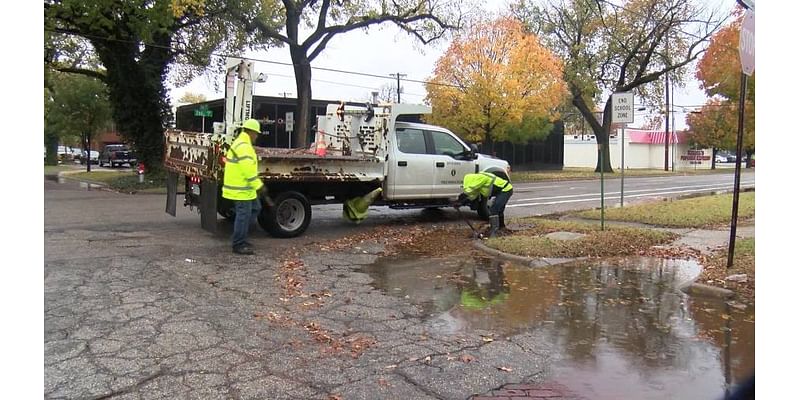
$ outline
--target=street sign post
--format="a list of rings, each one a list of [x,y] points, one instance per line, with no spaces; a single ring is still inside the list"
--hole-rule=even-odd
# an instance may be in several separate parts
[[[291,148],[291,141],[293,129],[293,125],[294,121],[293,112],[286,112],[285,119],[286,127],[286,131],[288,135],[289,141],[289,148]]]
[[[635,115],[634,108],[633,92],[612,93],[612,123],[621,123],[621,131],[620,143],[621,151],[621,165],[620,163],[621,174],[620,207],[624,207],[624,174],[625,170],[624,165],[624,150],[625,146],[624,139],[624,134],[626,123],[633,123]]]
[[[733,260],[735,245],[737,225],[740,185],[743,134],[745,102],[747,85],[747,78],[753,74],[755,67],[755,39],[755,24],[754,9],[748,8],[745,13],[740,31],[739,52],[742,71],[740,82],[740,90],[736,155],[735,179],[734,186],[730,235],[727,264],[725,268],[730,269],[733,265]]]
[[[205,124],[204,121],[205,117],[211,117],[213,116],[213,112],[209,109],[207,105],[203,105],[194,110],[194,116],[198,116],[202,118],[202,120],[201,125],[202,123],[201,133],[204,133],[204,128]]]

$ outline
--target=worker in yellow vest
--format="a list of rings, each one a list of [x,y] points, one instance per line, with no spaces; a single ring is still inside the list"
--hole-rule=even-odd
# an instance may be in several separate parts
[[[504,214],[505,207],[510,198],[513,193],[513,187],[509,181],[489,172],[482,172],[478,173],[466,174],[463,179],[462,192],[453,206],[465,206],[481,197],[488,199],[494,197],[495,199],[489,210],[489,215],[490,229],[488,235],[490,237],[494,237],[499,229],[505,229]]]
[[[250,255],[254,254],[251,243],[247,239],[250,224],[254,222],[262,207],[259,198],[265,190],[264,184],[258,176],[258,160],[252,144],[261,132],[259,122],[254,119],[247,119],[237,131],[239,132],[226,154],[226,158],[222,196],[233,201],[235,216],[232,238],[232,246],[234,254]]]

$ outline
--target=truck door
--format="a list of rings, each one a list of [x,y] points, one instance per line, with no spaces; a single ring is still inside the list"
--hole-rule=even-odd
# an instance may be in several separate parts
[[[463,178],[467,173],[475,172],[474,163],[470,158],[468,149],[457,139],[451,133],[440,131],[428,131],[433,145],[433,158],[434,166],[433,171],[434,179],[432,187],[432,196],[435,198],[456,198],[461,191],[461,186],[463,182]]]
[[[431,156],[427,151],[425,132],[420,129],[396,127],[395,132],[395,139],[391,146],[388,169],[389,197],[393,199],[411,199],[430,198],[433,183],[432,164]]]

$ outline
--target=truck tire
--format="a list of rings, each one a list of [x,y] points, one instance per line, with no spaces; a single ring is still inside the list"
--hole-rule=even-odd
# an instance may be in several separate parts
[[[274,199],[273,197],[274,207],[263,207],[261,212],[258,217],[259,225],[273,236],[281,238],[291,238],[301,235],[307,228],[311,220],[311,206],[309,201],[303,194],[293,191],[280,192]]]
[[[235,212],[234,203],[230,200],[223,197],[222,196],[221,184],[220,186],[217,199],[217,213],[228,221],[233,222],[235,218]]]
[[[480,218],[484,220],[488,220],[490,213],[489,209],[488,200],[482,196],[473,202],[472,207],[477,213]]]

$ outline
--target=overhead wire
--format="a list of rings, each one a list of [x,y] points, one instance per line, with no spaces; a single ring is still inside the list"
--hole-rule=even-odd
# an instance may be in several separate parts
[[[82,32],[74,32],[67,30],[55,28],[45,28],[45,31],[83,37],[87,39],[95,39],[142,45],[146,47],[151,47],[164,49],[174,51],[179,51],[175,47],[150,43],[143,41],[139,41],[120,39],[89,34]],[[376,74],[325,67],[320,67],[313,66],[309,67],[316,70],[384,79],[395,81],[397,77],[393,77]],[[215,52],[210,52],[209,55],[223,58],[232,57],[271,64],[294,67],[295,63],[290,63],[251,57],[227,54]],[[460,86],[446,83],[405,78],[400,78],[401,81],[424,84],[460,88]],[[203,67],[207,69],[210,67]]]

